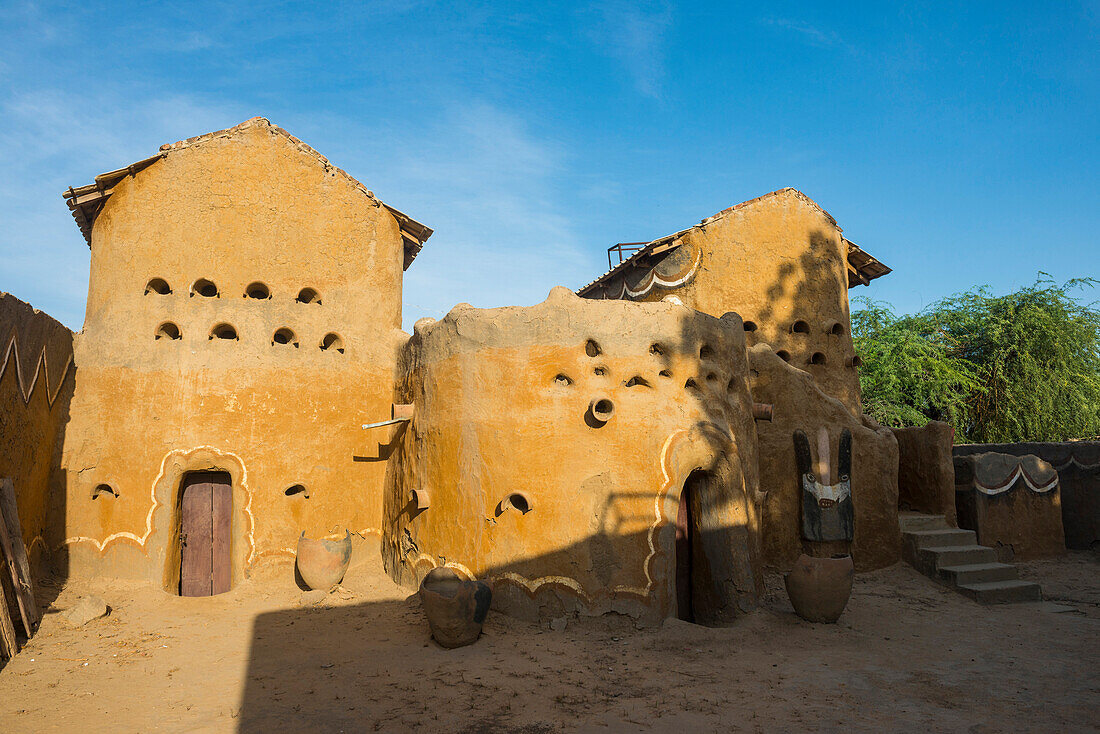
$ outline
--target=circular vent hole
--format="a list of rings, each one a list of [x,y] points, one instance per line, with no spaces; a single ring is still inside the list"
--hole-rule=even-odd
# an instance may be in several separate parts
[[[298,346],[295,334],[291,329],[283,327],[277,330],[272,337],[273,344],[289,345]]]
[[[304,303],[312,303],[321,304],[320,294],[315,289],[308,287],[301,289],[296,299],[297,302]]]
[[[179,327],[175,324],[171,322],[164,322],[156,329],[155,339],[159,340],[162,339],[177,340],[181,338],[181,333]]]
[[[222,323],[215,326],[211,332],[210,339],[235,340],[239,338],[235,327],[227,323]]]
[[[101,483],[95,487],[92,493],[92,499],[97,499],[101,496],[106,495],[116,499],[120,493],[108,484]]]
[[[329,333],[324,336],[319,347],[323,351],[334,350],[340,353],[344,353],[344,343],[341,337],[337,334],[333,333]]]
[[[219,293],[217,286],[211,281],[207,279],[198,279],[193,285],[191,290],[193,295],[197,294],[204,297],[209,298],[217,297]]]
[[[148,282],[145,290],[145,294],[154,293],[161,295],[166,295],[172,292],[168,283],[163,278],[153,278]]]
[[[505,508],[510,507],[516,510],[522,514],[526,514],[531,510],[531,506],[527,497],[521,493],[512,493],[505,499]]]
[[[268,299],[271,297],[269,288],[263,282],[252,282],[246,289],[246,297],[259,300]]]

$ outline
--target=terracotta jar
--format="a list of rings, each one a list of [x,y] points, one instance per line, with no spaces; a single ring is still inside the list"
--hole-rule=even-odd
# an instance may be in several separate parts
[[[788,595],[797,614],[805,620],[812,622],[835,623],[844,611],[852,590],[854,575],[854,566],[850,554],[836,555],[830,558],[815,558],[802,553],[789,574],[784,577]]]
[[[296,555],[297,568],[302,579],[311,589],[329,591],[341,582],[349,565],[352,549],[350,532],[346,531],[345,537],[340,540],[308,539],[303,532],[299,538]]]
[[[451,568],[441,567],[432,570],[422,581],[419,594],[434,639],[444,648],[455,648],[471,644],[478,639],[491,602],[491,588],[482,581],[461,579]]]

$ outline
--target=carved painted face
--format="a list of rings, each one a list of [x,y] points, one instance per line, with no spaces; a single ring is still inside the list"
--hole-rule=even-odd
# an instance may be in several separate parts
[[[815,474],[809,441],[805,433],[799,429],[793,435],[800,479],[802,498],[802,534],[805,539],[813,541],[851,540],[853,535],[853,508],[851,498],[851,433],[847,428],[841,432],[838,450],[838,475],[836,483],[830,483],[831,475],[829,468],[830,446],[828,431],[823,427],[818,430],[818,452],[817,473]]]

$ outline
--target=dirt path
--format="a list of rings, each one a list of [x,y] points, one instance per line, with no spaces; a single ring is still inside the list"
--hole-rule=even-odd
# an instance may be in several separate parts
[[[47,613],[40,633],[0,674],[0,728],[3,732],[302,731],[588,732],[831,731],[1098,731],[1100,717],[1100,558],[1077,552],[1062,560],[1028,564],[1023,571],[1074,612],[1055,613],[1040,605],[982,607],[932,583],[903,564],[859,577],[848,610],[838,625],[810,625],[794,617],[778,578],[771,578],[766,606],[729,629],[709,629],[674,621],[659,629],[638,631],[619,617],[576,620],[560,633],[490,613],[483,638],[471,647],[447,652],[430,641],[417,601],[387,579],[376,564],[354,568],[342,588],[320,607],[303,607],[288,564],[276,564],[229,594],[207,599],[176,598],[139,583],[72,583],[62,590],[51,611],[65,609],[83,594],[98,593],[114,609],[110,616],[74,630],[56,613]]]

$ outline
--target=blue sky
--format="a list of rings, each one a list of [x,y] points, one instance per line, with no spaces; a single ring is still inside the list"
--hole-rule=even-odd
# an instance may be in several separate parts
[[[311,144],[390,203],[437,230],[405,278],[405,322],[443,314],[458,301],[486,307],[540,302],[554,284],[578,288],[606,269],[606,247],[618,241],[649,240],[691,225],[727,206],[788,185],[802,190],[833,214],[849,237],[895,270],[891,275],[853,291],[910,312],[951,293],[984,283],[1001,293],[1032,282],[1040,269],[1059,279],[1100,275],[1099,3],[747,3],[443,3],[393,0],[381,2],[279,3],[0,3],[0,286],[79,330],[87,291],[88,251],[61,198],[61,190],[153,154],[160,145],[263,115]]]

